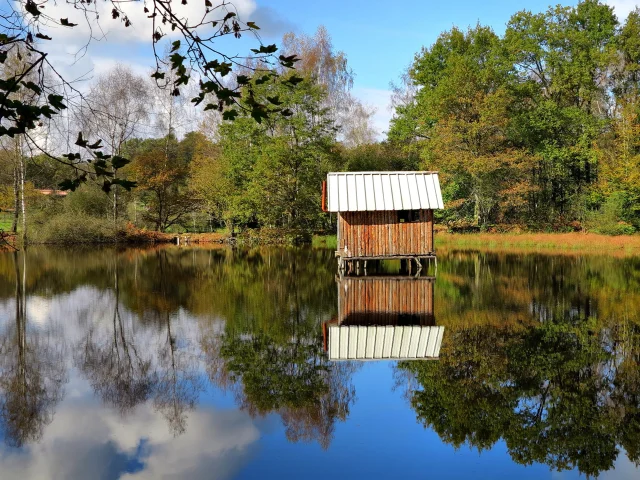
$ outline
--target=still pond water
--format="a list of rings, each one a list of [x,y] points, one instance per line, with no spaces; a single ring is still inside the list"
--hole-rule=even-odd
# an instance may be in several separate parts
[[[34,248],[25,253],[0,253],[0,478],[105,479],[179,478],[194,479],[269,478],[574,478],[590,476],[613,479],[636,478],[640,451],[640,260],[598,256],[517,255],[455,251],[441,252],[435,279],[391,279],[394,265],[366,280],[336,278],[336,263],[331,251],[304,249],[203,249],[174,247],[154,250],[58,250]],[[406,339],[392,346],[365,344],[379,324]],[[360,329],[359,340],[336,338],[350,328]],[[409,360],[373,359],[379,357],[440,357]],[[332,360],[363,356],[369,360]]]

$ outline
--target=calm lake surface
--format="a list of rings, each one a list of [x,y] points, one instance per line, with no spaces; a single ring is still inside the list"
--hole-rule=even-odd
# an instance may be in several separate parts
[[[0,253],[0,478],[102,479],[184,478],[188,479],[273,478],[573,478],[593,476],[610,479],[637,478],[640,451],[640,259],[599,256],[559,256],[441,251],[437,270],[422,271],[436,278],[394,279],[392,263],[369,279],[337,279],[333,252],[326,250],[267,248],[245,250],[174,248],[143,250],[29,248],[28,253]],[[404,335],[396,344],[371,344],[381,325],[387,334]],[[412,360],[375,360],[380,357],[424,357]]]

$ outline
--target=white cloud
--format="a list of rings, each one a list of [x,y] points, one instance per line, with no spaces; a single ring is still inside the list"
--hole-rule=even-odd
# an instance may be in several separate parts
[[[30,320],[32,322],[40,326],[44,326],[48,323],[50,310],[50,303],[49,299],[42,297],[36,296],[32,296],[34,297],[29,297],[29,301],[27,303],[27,316]]]
[[[56,414],[53,423],[47,427],[42,440],[23,451],[9,450],[0,453],[0,464],[3,479],[9,480],[26,478],[43,479],[63,478],[68,479],[102,478],[153,479],[164,478],[217,479],[230,477],[249,459],[260,434],[248,414],[235,410],[217,410],[213,408],[202,408],[190,414],[188,428],[184,434],[176,438],[171,435],[163,417],[147,405],[139,407],[136,412],[125,420],[116,413],[97,405],[68,404]]]
[[[93,56],[89,59],[92,65],[93,75],[97,76],[107,72],[112,69],[117,65],[123,65],[128,67],[136,74],[145,77],[145,78],[149,76],[153,70],[153,66],[150,64],[146,64],[139,61],[137,62],[131,60],[134,60],[130,58],[116,59],[118,58],[99,56]]]
[[[373,125],[377,133],[379,141],[385,139],[393,113],[391,107],[391,98],[392,92],[389,90],[361,87],[354,87],[352,94],[367,106],[375,108],[375,113],[373,116]]]
[[[133,70],[146,76],[155,65],[153,58],[152,44],[153,22],[144,11],[144,3],[135,1],[119,3],[132,23],[127,28],[120,19],[112,19],[110,2],[93,2],[87,6],[96,10],[86,18],[81,10],[74,8],[73,3],[61,2],[46,4],[46,14],[53,19],[66,18],[77,26],[68,28],[45,22],[41,25],[41,31],[53,39],[42,43],[42,47],[48,52],[50,61],[66,80],[89,79],[118,63],[130,66]],[[269,7],[258,5],[255,0],[236,0],[227,9],[237,12],[240,21],[254,21],[260,28],[259,35],[267,37],[279,36],[294,27],[281,14]],[[205,3],[200,0],[189,0],[186,6],[177,1],[171,3],[178,17],[188,19],[190,23],[200,22],[205,14]],[[163,26],[160,22],[156,22],[170,40],[179,37],[171,32],[170,26]],[[209,13],[208,20],[217,20],[225,15],[221,9]],[[214,32],[208,25],[197,30],[202,38]],[[82,91],[86,86],[81,84],[77,87]],[[158,50],[162,54],[164,45]]]
[[[47,3],[46,14],[51,18],[67,18],[71,23],[78,24],[72,28],[61,27],[56,25],[50,25],[43,31],[52,37],[54,42],[59,41],[70,42],[82,45],[90,38],[99,39],[105,39],[111,42],[129,45],[133,42],[146,42],[150,44],[153,32],[153,22],[143,10],[144,6],[143,2],[122,2],[118,4],[131,22],[130,26],[126,27],[121,17],[113,20],[111,12],[113,7],[110,2],[93,2],[86,8],[94,10],[88,14],[88,21],[82,10],[75,8],[74,3],[59,2],[55,4]],[[206,13],[204,2],[196,1],[190,1],[183,5],[175,0],[172,4],[173,12],[178,18],[185,19],[187,24],[200,23]],[[254,0],[236,0],[227,10],[237,12],[239,18],[244,21],[248,19],[258,8]],[[211,11],[206,18],[210,21],[217,20],[225,15],[225,9]],[[171,25],[162,25],[161,21],[157,20],[155,25],[170,36],[171,32]],[[203,28],[199,31],[203,38],[207,33],[212,34],[214,29],[208,29]],[[96,22],[96,13],[98,18]]]
[[[605,0],[605,3],[613,7],[618,18],[621,23],[625,23],[624,22],[630,12],[634,10],[640,3],[636,0]]]
[[[628,457],[625,451],[622,448],[614,463],[613,469],[602,472],[597,477],[602,480],[634,480],[638,478],[638,468]],[[551,476],[552,480],[584,480],[585,476],[576,469],[575,470],[556,472],[551,472]]]

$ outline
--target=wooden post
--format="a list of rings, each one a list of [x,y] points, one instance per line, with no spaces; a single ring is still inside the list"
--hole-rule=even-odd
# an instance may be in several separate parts
[[[326,323],[328,322],[323,322],[322,326],[323,334],[323,347],[325,352],[329,351],[328,350],[327,339],[327,327]]]
[[[322,211],[325,212],[327,211],[326,198],[326,192],[327,194],[326,187],[326,181],[323,181],[322,184],[322,196],[321,201],[322,207]]]

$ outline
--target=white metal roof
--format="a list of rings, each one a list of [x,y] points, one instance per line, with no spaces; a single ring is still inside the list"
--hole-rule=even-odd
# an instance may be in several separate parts
[[[438,358],[445,326],[329,326],[329,333],[328,344],[329,360],[412,359],[421,359]]]
[[[435,209],[443,209],[443,203],[438,176],[437,172],[415,171],[417,172],[332,172],[327,175],[328,211],[332,212]]]

